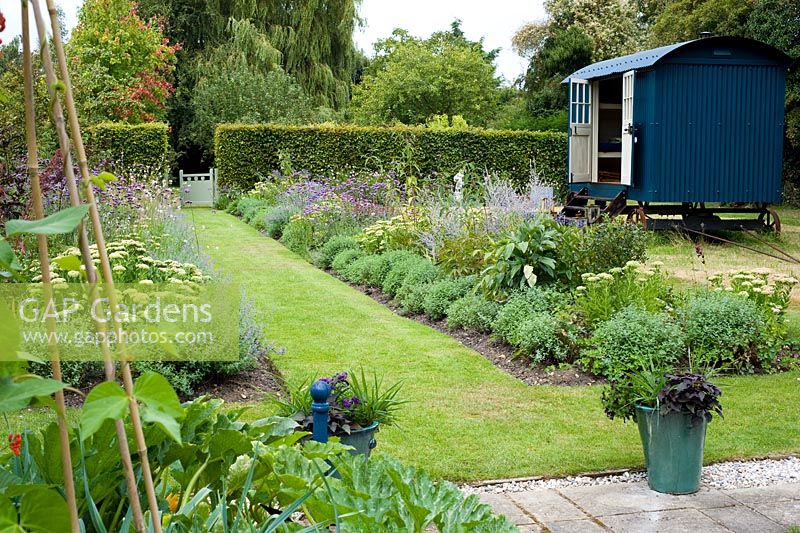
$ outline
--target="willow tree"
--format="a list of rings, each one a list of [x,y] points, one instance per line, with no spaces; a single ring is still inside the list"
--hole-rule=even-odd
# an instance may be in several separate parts
[[[358,22],[357,5],[361,0],[214,0],[210,2],[223,17],[250,20],[258,27],[264,30],[273,44],[283,54],[282,65],[286,72],[295,77],[304,89],[321,104],[338,108],[347,104],[349,97],[349,86],[353,70],[354,50],[353,33]]]

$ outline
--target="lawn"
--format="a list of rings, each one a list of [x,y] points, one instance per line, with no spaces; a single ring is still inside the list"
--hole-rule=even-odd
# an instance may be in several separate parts
[[[362,367],[377,372],[389,381],[404,380],[404,394],[413,402],[404,408],[399,425],[379,432],[379,451],[386,451],[409,463],[427,468],[432,474],[453,480],[470,480],[535,475],[557,475],[643,465],[643,457],[635,426],[607,420],[600,407],[598,387],[526,386],[454,339],[399,315],[308,263],[231,215],[198,208],[193,213],[201,243],[218,268],[244,287],[262,312],[267,337],[286,350],[273,358],[289,381]],[[722,379],[726,417],[711,424],[705,453],[708,461],[800,452],[800,413],[795,406],[800,384],[800,372],[787,374]],[[248,416],[255,418],[271,412],[267,402],[253,406]],[[654,251],[664,257],[672,251],[666,245]]]

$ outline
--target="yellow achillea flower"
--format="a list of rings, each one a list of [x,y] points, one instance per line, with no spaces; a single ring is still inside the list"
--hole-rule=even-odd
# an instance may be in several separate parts
[[[177,512],[179,503],[179,495],[171,493],[166,496],[166,500],[169,506],[170,511],[173,513]]]

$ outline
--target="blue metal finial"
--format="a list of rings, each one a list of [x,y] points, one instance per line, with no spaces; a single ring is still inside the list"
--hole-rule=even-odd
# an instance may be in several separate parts
[[[326,403],[331,391],[330,384],[322,380],[318,380],[311,385],[310,392],[311,396],[314,402],[321,403]]]
[[[310,393],[313,401],[311,406],[313,423],[312,434],[312,439],[323,443],[328,442],[328,418],[329,406],[327,401],[331,391],[331,385],[323,380],[318,380],[310,387]]]

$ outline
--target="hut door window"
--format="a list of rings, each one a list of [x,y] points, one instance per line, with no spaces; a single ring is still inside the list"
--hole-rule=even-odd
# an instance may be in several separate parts
[[[622,85],[622,124],[621,145],[622,154],[621,161],[621,178],[620,182],[624,185],[632,185],[633,152],[635,137],[633,118],[634,80],[634,71],[630,71],[623,74]]]
[[[592,150],[591,135],[592,131],[591,116],[591,88],[589,82],[585,80],[572,79],[570,83],[570,130],[569,145],[570,155],[569,160],[570,182],[587,182],[591,180],[591,156]]]

